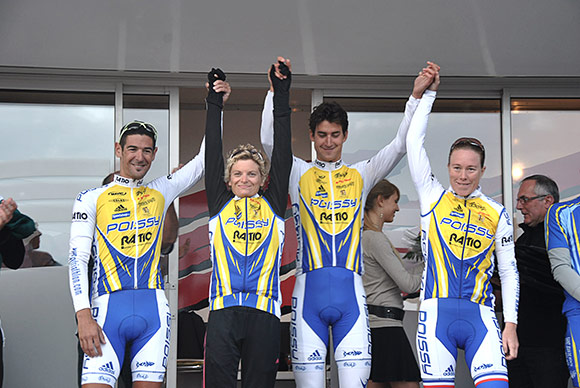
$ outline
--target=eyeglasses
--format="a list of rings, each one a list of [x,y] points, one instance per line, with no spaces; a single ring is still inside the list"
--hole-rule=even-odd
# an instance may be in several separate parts
[[[466,137],[464,137],[457,139],[451,146],[450,151],[452,151],[456,148],[460,146],[469,145],[473,146],[481,150],[485,156],[485,149],[483,145],[478,139]]]
[[[157,140],[157,131],[155,127],[151,124],[141,121],[135,120],[123,126],[120,132],[119,139],[120,139],[128,132],[140,129],[143,129],[152,134],[155,144]]]
[[[228,159],[231,158],[232,158],[244,152],[248,152],[252,154],[252,155],[256,155],[259,159],[263,161],[263,157],[259,151],[253,148],[243,148],[236,151],[231,154],[230,155]]]
[[[536,195],[538,196],[530,197],[522,196],[517,198],[516,201],[518,203],[525,204],[532,200],[539,199],[546,197],[548,195]]]

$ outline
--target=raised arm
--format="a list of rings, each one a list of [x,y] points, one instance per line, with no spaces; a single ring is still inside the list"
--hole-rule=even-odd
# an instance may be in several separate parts
[[[206,120],[205,143],[205,164],[206,168],[205,179],[206,193],[210,217],[212,217],[219,212],[220,205],[224,203],[224,198],[229,195],[224,179],[224,168],[223,149],[221,125],[221,114],[223,107],[223,100],[225,91],[221,88],[226,77],[224,73],[219,69],[213,69],[208,74],[208,79],[209,83],[206,101]]]
[[[438,76],[439,66],[432,62],[428,62],[428,66],[421,71],[415,80],[412,94],[406,104],[404,115],[394,139],[369,160],[367,171],[369,171],[368,179],[365,181],[365,185],[372,187],[380,180],[385,178],[399,162],[406,153],[406,141],[411,122],[414,116],[420,102],[425,95],[426,89],[432,85],[436,73]],[[427,95],[434,99],[435,96]]]
[[[422,84],[432,82],[428,90],[425,91],[414,115],[413,115],[406,139],[407,158],[412,179],[419,195],[422,214],[426,213],[431,202],[431,196],[440,195],[443,188],[432,174],[430,163],[424,145],[429,115],[436,96],[436,91],[438,87],[439,83],[438,73],[434,74],[424,71],[418,76],[416,81]]]
[[[264,195],[271,203],[277,215],[283,218],[285,213],[287,201],[289,180],[292,164],[291,135],[291,111],[289,103],[289,92],[291,84],[291,66],[290,61],[282,57],[278,57],[278,63],[272,65],[270,70],[269,75],[274,92],[273,100],[274,134],[274,145],[271,158],[270,179],[268,190]]]

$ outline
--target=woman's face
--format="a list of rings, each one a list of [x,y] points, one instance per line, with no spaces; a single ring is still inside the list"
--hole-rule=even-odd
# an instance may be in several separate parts
[[[479,186],[479,182],[485,170],[485,167],[481,167],[481,161],[480,156],[476,151],[466,148],[461,148],[452,150],[448,167],[450,184],[454,192],[458,195],[465,197],[469,196]]]
[[[398,204],[399,198],[399,194],[395,193],[385,199],[382,199],[381,211],[383,214],[383,222],[389,222],[389,223],[394,221],[395,213],[400,210]]]
[[[260,173],[259,166],[256,162],[250,159],[240,159],[233,164],[230,173],[229,185],[233,193],[237,196],[242,198],[247,197],[251,197],[258,193],[260,187],[262,182],[262,178]]]

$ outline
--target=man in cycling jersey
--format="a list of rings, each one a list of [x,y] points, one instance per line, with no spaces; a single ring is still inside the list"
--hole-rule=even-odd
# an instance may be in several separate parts
[[[69,264],[70,286],[77,319],[80,344],[85,353],[82,377],[83,388],[115,387],[127,344],[129,346],[133,384],[137,388],[160,388],[164,378],[169,350],[170,326],[171,315],[163,289],[163,283],[159,263],[161,250],[163,221],[168,208],[175,198],[195,184],[202,176],[204,169],[204,156],[203,147],[198,155],[174,174],[158,178],[147,184],[143,180],[155,157],[157,134],[155,126],[135,120],[121,128],[119,140],[115,145],[115,155],[120,158],[120,171],[108,185],[81,192],[75,200],[72,217]],[[95,261],[89,288],[87,265],[91,252]],[[228,83],[222,82],[215,87],[229,96],[230,90]]]
[[[565,349],[566,359],[574,387],[579,387],[580,361],[580,347],[577,343],[580,333],[580,234],[578,228],[580,221],[580,197],[568,201],[554,204],[550,207],[546,216],[546,244],[555,280],[560,283],[564,290],[565,298],[562,310],[568,321],[564,345]]]
[[[425,90],[433,80],[421,75],[415,81],[412,95],[407,102],[404,117],[395,139],[370,159],[351,165],[342,162],[342,147],[348,136],[348,120],[346,111],[337,103],[323,103],[314,109],[309,121],[310,137],[316,152],[316,161],[309,163],[294,157],[290,179],[290,192],[298,242],[296,281],[292,299],[291,334],[291,357],[297,388],[320,388],[325,386],[325,367],[326,351],[329,340],[328,327],[332,327],[334,351],[341,387],[366,386],[370,371],[371,351],[366,299],[361,277],[363,269],[361,239],[363,220],[363,209],[367,194],[375,184],[389,174],[405,154],[405,137],[413,114]],[[265,151],[271,155],[273,126],[272,105],[273,94],[269,92],[265,101],[261,136]]]

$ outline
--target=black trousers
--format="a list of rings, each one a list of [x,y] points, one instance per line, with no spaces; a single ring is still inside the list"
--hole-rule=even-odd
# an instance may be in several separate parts
[[[210,312],[206,334],[204,373],[205,388],[235,388],[237,384],[237,378],[238,366],[241,358],[242,370],[242,388],[272,388],[275,384],[280,344],[280,321],[276,316],[253,308],[238,306],[218,310]]]
[[[510,388],[544,388],[548,387],[553,388],[568,388],[569,373],[565,359],[564,349],[556,347],[532,347],[520,346],[518,350],[518,356],[515,360],[507,361],[509,384]]]

